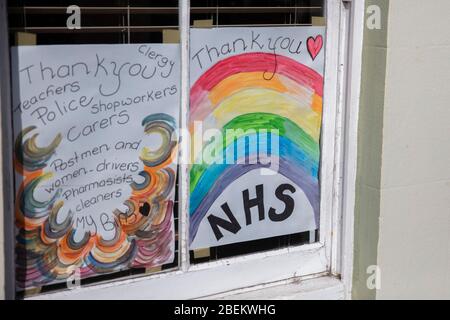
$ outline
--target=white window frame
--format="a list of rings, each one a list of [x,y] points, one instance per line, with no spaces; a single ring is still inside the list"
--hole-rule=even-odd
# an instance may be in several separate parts
[[[326,0],[326,47],[324,101],[321,144],[321,204],[320,241],[310,244],[228,258],[206,263],[190,265],[188,246],[188,165],[181,165],[180,172],[180,235],[180,265],[179,269],[150,275],[136,276],[88,285],[75,289],[37,295],[29,299],[186,299],[208,297],[220,297],[283,284],[303,282],[303,280],[321,278],[323,288],[323,277],[335,278],[330,283],[341,286],[326,298],[350,298],[352,281],[353,249],[353,217],[356,169],[357,126],[359,101],[364,5],[364,0]],[[188,0],[180,0],[180,25],[182,58],[181,125],[187,125],[189,90],[189,17],[190,5]],[[185,156],[189,149],[186,145],[181,145],[181,156]]]

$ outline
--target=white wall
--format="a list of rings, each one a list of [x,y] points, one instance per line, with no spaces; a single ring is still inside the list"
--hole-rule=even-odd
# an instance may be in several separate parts
[[[381,288],[377,293],[378,299],[403,298],[450,298],[450,0],[390,0],[389,11],[383,135],[381,182],[380,224],[378,250],[378,261],[381,271]]]

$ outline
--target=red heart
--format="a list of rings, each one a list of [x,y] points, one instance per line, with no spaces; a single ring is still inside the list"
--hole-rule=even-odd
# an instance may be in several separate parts
[[[317,35],[314,39],[314,37],[309,37],[307,40],[307,48],[310,55],[313,60],[315,60],[315,59],[320,52],[322,48],[323,44],[323,38],[321,35]]]

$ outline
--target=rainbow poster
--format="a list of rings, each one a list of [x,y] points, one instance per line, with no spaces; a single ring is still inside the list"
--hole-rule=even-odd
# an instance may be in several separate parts
[[[26,289],[67,282],[67,287],[87,278],[129,269],[160,266],[174,261],[175,247],[173,205],[176,176],[177,137],[179,106],[179,46],[174,44],[135,44],[131,45],[80,45],[12,47],[14,154],[16,193],[15,206],[16,228],[16,283],[19,291]]]
[[[324,27],[284,27],[280,28],[237,28],[191,29],[190,68],[191,91],[190,96],[189,129],[192,141],[190,170],[189,231],[190,249],[211,247],[307,231],[313,231],[319,229],[320,211],[319,174],[324,62]]]

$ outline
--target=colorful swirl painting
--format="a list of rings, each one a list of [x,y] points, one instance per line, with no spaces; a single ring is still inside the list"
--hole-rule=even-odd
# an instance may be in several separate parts
[[[237,236],[226,242],[221,242],[229,235],[245,233],[245,224],[249,225],[249,216],[246,217],[247,224],[242,222],[245,209],[234,203],[242,203],[239,192],[229,191],[228,195],[222,196],[227,190],[239,188],[244,182],[255,177],[245,178],[249,172],[267,167],[265,159],[268,153],[261,153],[261,149],[268,150],[272,162],[276,162],[277,174],[287,179],[294,186],[291,190],[301,189],[313,211],[313,221],[309,223],[309,228],[316,229],[319,224],[319,209],[320,199],[319,182],[320,140],[322,113],[323,75],[293,58],[272,52],[237,52],[220,58],[198,77],[191,87],[190,100],[190,126],[191,136],[195,135],[195,123],[201,123],[204,131],[214,128],[220,131],[223,139],[205,139],[201,148],[191,149],[193,163],[190,170],[190,235],[191,249],[263,238],[273,235],[286,234],[296,229],[279,229],[276,234],[270,231],[270,223],[259,229],[255,226],[251,235],[242,237]],[[193,49],[204,48],[210,49],[214,46],[223,52],[224,45],[220,46],[220,40],[210,43],[206,40],[208,31],[199,30],[198,36],[192,32],[193,42],[200,44]],[[270,176],[262,177],[254,181],[255,187],[261,183],[261,190],[267,191],[276,180]],[[203,156],[209,150],[216,150],[217,157],[215,163],[205,163]],[[304,214],[304,208],[294,201],[292,205],[292,216]],[[246,29],[233,29],[235,38],[229,37],[224,39],[245,39]],[[255,188],[250,187],[249,191],[243,191],[244,196],[253,193]],[[222,221],[219,226],[213,225],[211,215],[217,221]],[[245,151],[238,156],[235,151],[241,146]],[[268,212],[260,213],[259,220],[269,220],[264,215]],[[235,163],[226,162],[226,157],[235,157]],[[264,35],[264,29],[251,29],[259,33]],[[213,230],[217,237],[204,234]],[[305,226],[299,225],[297,231],[304,231]],[[233,132],[234,140],[225,138]],[[276,138],[276,148],[269,143]],[[238,210],[226,210],[233,206]],[[265,212],[270,204],[265,203]],[[241,185],[233,183],[239,179]],[[209,47],[202,47],[206,41]],[[260,132],[264,132],[263,140]],[[214,209],[214,203],[219,202]]]
[[[16,209],[16,225],[18,229],[16,250],[17,258],[17,274],[18,284],[24,288],[39,286],[59,280],[67,279],[77,268],[82,279],[93,275],[117,271],[132,267],[144,267],[161,265],[171,255],[173,232],[171,227],[173,211],[173,202],[170,198],[175,182],[175,171],[168,166],[177,152],[177,144],[170,141],[176,123],[168,114],[154,114],[145,118],[142,123],[146,135],[156,131],[170,139],[162,139],[165,143],[155,153],[144,148],[140,154],[145,169],[138,174],[143,178],[143,183],[132,182],[130,186],[132,190],[131,197],[124,202],[128,210],[123,212],[118,209],[113,210],[114,220],[110,223],[115,226],[115,236],[109,240],[104,240],[100,235],[87,232],[81,241],[74,241],[74,216],[71,211],[62,222],[58,222],[58,214],[64,203],[58,191],[50,200],[42,201],[34,199],[34,191],[40,184],[52,175],[47,169],[48,163],[62,141],[59,133],[50,145],[45,147],[38,147],[35,141],[39,134],[37,132],[28,139],[27,135],[35,130],[33,126],[25,128],[15,141],[15,168],[24,178],[17,195]],[[143,208],[148,208],[146,213]]]
[[[175,258],[174,200],[178,146],[177,136],[179,105],[178,85],[179,75],[179,45],[101,45],[17,47],[12,49],[14,87],[13,112],[15,137],[14,156],[16,191],[15,210],[16,232],[16,285],[18,291],[89,278],[135,268],[153,268],[173,263]],[[150,60],[144,53],[152,49],[165,59],[166,63]],[[129,66],[128,72],[114,73],[106,68],[115,65]],[[105,64],[99,67],[97,59],[103,60]]]

